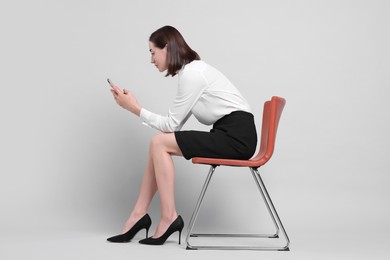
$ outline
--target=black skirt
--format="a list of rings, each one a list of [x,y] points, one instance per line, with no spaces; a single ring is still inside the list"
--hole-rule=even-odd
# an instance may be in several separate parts
[[[242,111],[236,111],[223,117],[216,122],[210,132],[198,131],[181,131],[175,132],[175,137],[179,147],[183,155],[187,160],[196,157],[220,158],[229,159],[240,159],[245,160],[251,158],[256,150],[257,140],[257,134],[253,115],[250,113]]]

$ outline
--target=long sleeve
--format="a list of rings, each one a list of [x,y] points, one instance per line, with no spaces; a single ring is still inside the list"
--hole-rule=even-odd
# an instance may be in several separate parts
[[[202,93],[207,86],[207,82],[202,73],[195,70],[187,70],[179,74],[179,81],[177,93],[172,106],[170,108],[166,116],[162,116],[151,112],[143,108],[141,109],[140,117],[145,124],[162,132],[172,132],[179,131],[191,115],[191,110],[202,94]]]

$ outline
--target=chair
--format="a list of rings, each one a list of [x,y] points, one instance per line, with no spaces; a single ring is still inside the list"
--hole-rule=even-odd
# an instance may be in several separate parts
[[[186,239],[187,249],[212,249],[219,250],[223,249],[238,250],[242,249],[251,250],[268,250],[289,251],[289,247],[290,241],[281,221],[276,211],[273,203],[269,195],[262,179],[258,171],[259,167],[267,163],[273,154],[277,129],[281,114],[286,102],[283,98],[274,96],[270,101],[266,101],[264,105],[262,124],[262,128],[259,151],[256,156],[248,160],[221,159],[196,157],[192,158],[193,164],[203,164],[210,165],[210,169],[200,195],[189,224]],[[275,234],[196,234],[192,233],[203,199],[212,176],[217,166],[249,167],[255,182],[259,189],[265,204],[276,229]],[[221,246],[199,245],[191,245],[189,241],[191,237],[235,237],[270,238],[279,238],[279,232],[281,230],[287,243],[283,246]]]

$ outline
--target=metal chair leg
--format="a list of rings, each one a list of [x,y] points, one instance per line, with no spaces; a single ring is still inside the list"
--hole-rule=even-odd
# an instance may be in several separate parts
[[[286,242],[285,246],[280,248],[275,248],[275,250],[288,251],[289,251],[289,247],[290,241],[288,236],[281,221],[272,201],[267,190],[261,177],[257,169],[253,168],[250,168],[255,178],[257,184],[258,184],[266,204],[268,209],[272,211],[270,213],[271,215],[275,225],[277,225],[281,230],[285,238]]]
[[[254,168],[250,168],[255,181],[258,187],[272,219],[276,228],[276,233],[272,235],[264,234],[193,234],[192,232],[201,206],[204,198],[204,196],[216,167],[217,166],[211,166],[207,177],[204,185],[201,192],[193,214],[190,221],[188,228],[186,239],[187,249],[198,250],[206,249],[217,250],[270,250],[289,251],[289,245],[290,241],[277,213],[258,171]],[[251,246],[200,246],[191,245],[189,242],[190,237],[251,237],[274,238],[278,238],[279,230],[281,230],[286,240],[286,245],[282,247],[273,247]]]
[[[201,206],[203,201],[204,196],[211,179],[212,176],[215,170],[216,166],[212,165],[210,168],[210,169],[203,187],[198,200],[194,211],[191,218],[188,228],[186,239],[187,249],[192,249],[192,247],[188,242],[197,217]]]
[[[257,170],[255,169],[250,168],[251,173],[258,188],[265,204],[268,210],[270,216],[275,226],[276,231],[274,235],[273,235],[270,237],[277,238],[279,237],[279,227],[276,221],[270,206],[263,191],[259,181],[257,178],[256,174]]]

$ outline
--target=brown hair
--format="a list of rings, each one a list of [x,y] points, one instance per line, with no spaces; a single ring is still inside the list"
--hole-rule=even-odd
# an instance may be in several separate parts
[[[153,32],[150,36],[148,41],[152,42],[157,48],[163,49],[167,44],[167,52],[168,54],[167,59],[168,67],[166,76],[170,75],[175,76],[180,69],[185,65],[195,60],[200,60],[200,56],[193,50],[189,46],[185,41],[183,37],[177,29],[171,26],[165,26]]]

